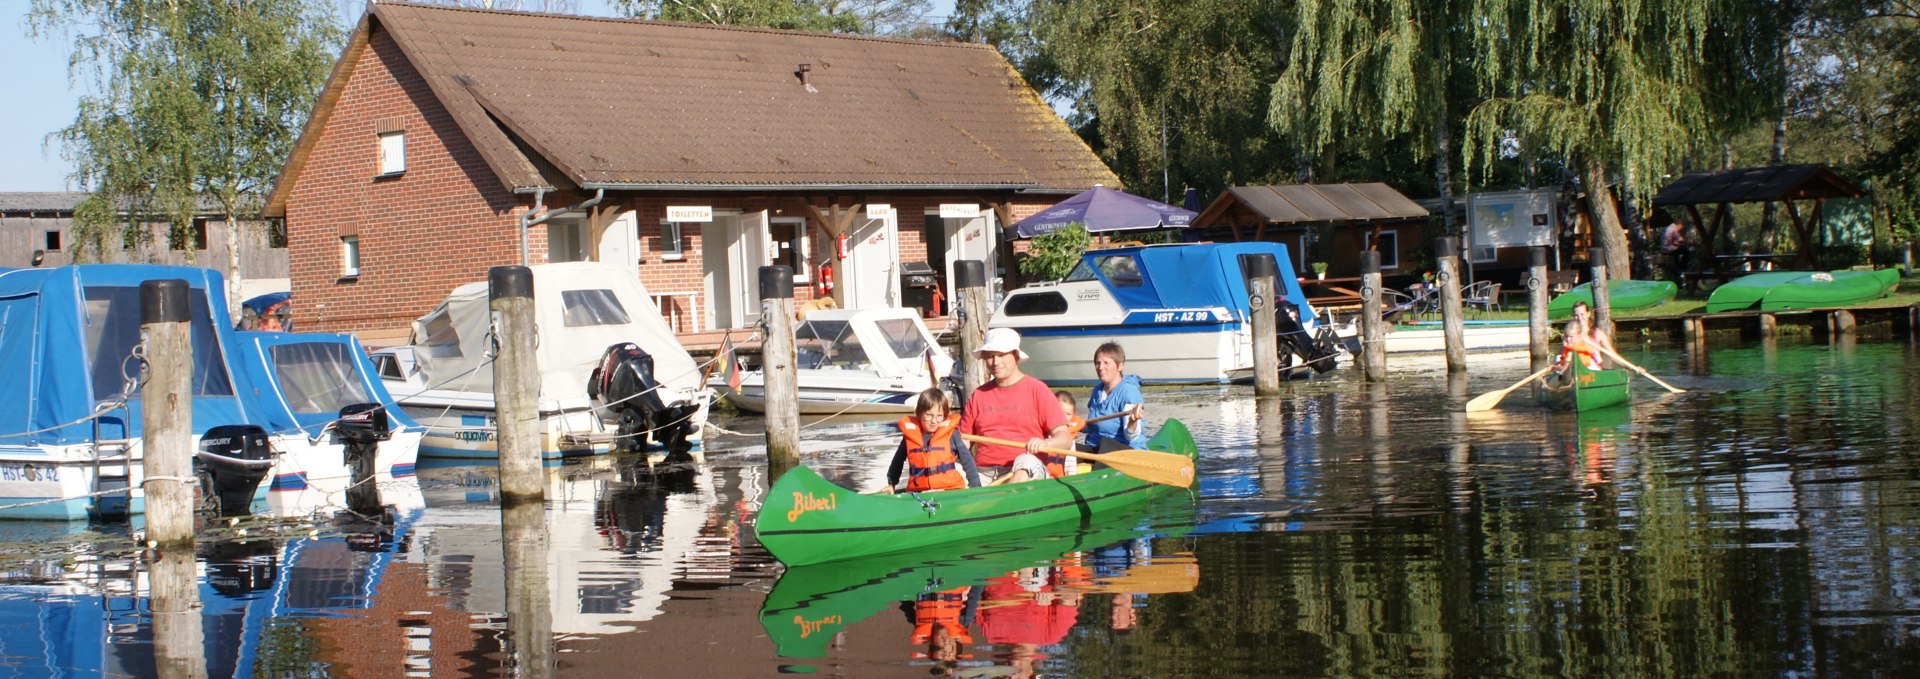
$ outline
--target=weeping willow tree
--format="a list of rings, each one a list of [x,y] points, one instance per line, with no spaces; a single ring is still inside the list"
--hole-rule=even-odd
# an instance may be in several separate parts
[[[1379,148],[1397,137],[1413,142],[1408,149],[1416,161],[1432,159],[1437,194],[1450,204],[1453,196],[1453,133],[1457,115],[1471,105],[1462,94],[1471,94],[1456,71],[1458,26],[1468,22],[1459,3],[1442,0],[1359,0],[1347,2],[1304,0],[1293,5],[1295,32],[1291,39],[1287,67],[1272,87],[1268,122],[1311,157],[1323,155],[1340,144]],[[1453,231],[1452,211],[1444,211],[1447,231]]]
[[[1630,244],[1617,209],[1613,177],[1622,177],[1621,191],[1646,196],[1666,169],[1674,168],[1710,127],[1703,92],[1714,85],[1701,76],[1710,23],[1730,3],[1719,0],[1673,0],[1659,3],[1612,0],[1471,0],[1468,27],[1475,79],[1484,98],[1466,117],[1465,162],[1469,171],[1533,147],[1564,157],[1584,185],[1588,213],[1613,277],[1630,278]]]

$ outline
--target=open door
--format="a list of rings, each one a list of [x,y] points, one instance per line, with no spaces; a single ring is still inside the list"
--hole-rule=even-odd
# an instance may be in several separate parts
[[[759,268],[770,264],[769,225],[767,211],[730,216],[714,215],[713,221],[702,226],[703,249],[702,260],[704,289],[708,300],[708,328],[742,328],[757,324],[760,313],[757,281]]]
[[[639,249],[636,212],[629,210],[621,213],[608,224],[600,237],[596,260],[605,263],[615,264],[638,275],[638,257]]]
[[[966,218],[943,218],[946,239],[945,260],[947,274],[946,289],[952,295],[956,290],[954,278],[955,262],[961,260],[972,260],[984,262],[990,294],[993,289],[998,270],[996,256],[1000,235],[992,211],[983,211],[978,217]]]
[[[899,254],[897,231],[897,210],[890,209],[882,219],[856,218],[848,238],[849,244],[845,267],[847,272],[846,308],[879,308],[899,306]]]

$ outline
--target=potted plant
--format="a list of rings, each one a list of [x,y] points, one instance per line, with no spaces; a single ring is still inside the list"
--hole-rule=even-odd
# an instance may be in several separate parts
[[[1317,279],[1324,280],[1326,271],[1328,267],[1327,263],[1323,261],[1316,261],[1311,263],[1311,267],[1316,276]]]

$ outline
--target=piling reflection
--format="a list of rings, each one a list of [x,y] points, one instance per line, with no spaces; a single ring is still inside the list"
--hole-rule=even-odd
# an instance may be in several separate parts
[[[202,651],[204,640],[196,569],[193,554],[186,550],[166,550],[150,563],[151,597],[150,602],[154,667],[157,676],[163,679],[200,679],[207,676],[207,667]]]
[[[549,543],[545,522],[545,508],[542,503],[506,501],[501,508],[501,531],[508,634],[506,646],[511,676],[538,679],[552,676],[555,667],[552,604],[548,568]]]

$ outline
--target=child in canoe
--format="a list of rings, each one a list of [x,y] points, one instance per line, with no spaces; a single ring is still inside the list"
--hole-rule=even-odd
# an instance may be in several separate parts
[[[917,492],[978,487],[981,483],[975,461],[958,433],[958,417],[952,413],[946,393],[939,388],[930,388],[918,394],[915,415],[897,421],[903,437],[890,463],[887,475],[887,489],[892,493],[901,482],[902,471],[906,473],[905,492]]]

